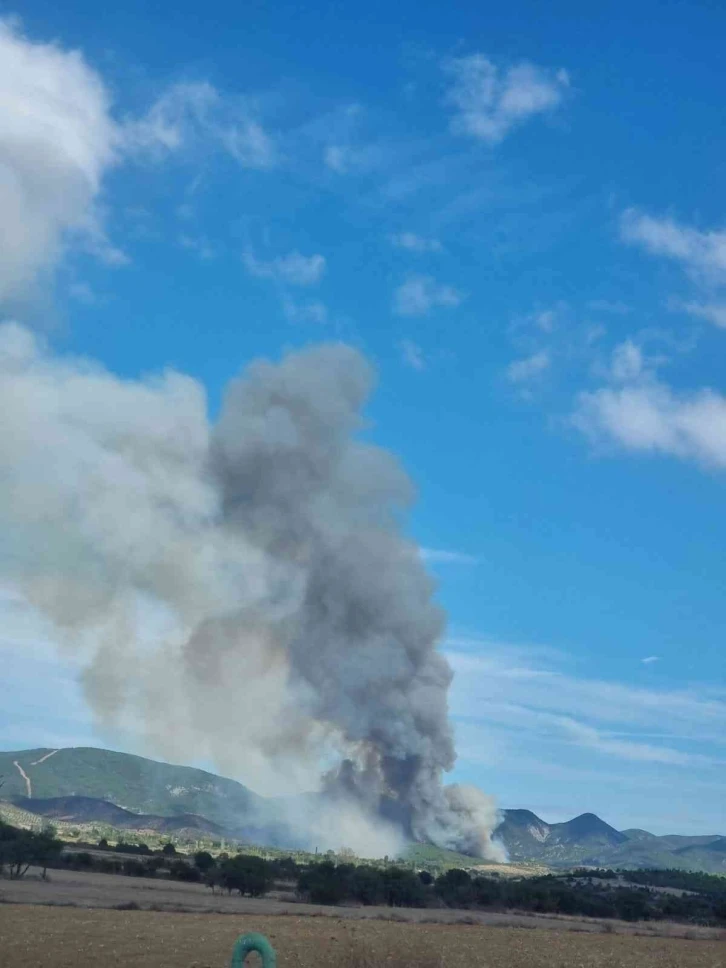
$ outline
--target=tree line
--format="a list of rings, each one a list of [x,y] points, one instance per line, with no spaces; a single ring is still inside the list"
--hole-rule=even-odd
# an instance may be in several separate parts
[[[324,905],[354,904],[414,908],[440,907],[475,910],[511,910],[627,920],[673,920],[705,925],[726,925],[726,879],[710,876],[707,890],[700,892],[695,889],[702,875],[683,878],[684,872],[648,872],[582,871],[525,878],[490,877],[452,868],[436,877],[430,873],[391,865],[380,867],[329,860],[299,865],[291,857],[271,860],[254,855],[217,856],[201,850],[188,859],[159,855],[145,859],[95,858],[90,854],[67,855],[65,863],[72,866],[91,865],[97,870],[109,870],[135,876],[161,876],[206,884],[210,889],[260,898],[276,886],[294,887],[301,900]],[[658,887],[687,885],[682,895],[659,892]]]
[[[65,851],[51,829],[38,833],[20,830],[0,822],[0,870],[15,878],[22,877],[30,866],[40,867],[45,877],[48,868],[66,868],[141,877],[159,877],[206,884],[210,889],[261,898],[276,886],[294,889],[302,900],[327,906],[348,903],[396,907],[444,907],[475,910],[512,910],[628,920],[674,920],[705,925],[726,925],[726,878],[706,874],[661,870],[621,871],[581,869],[565,874],[552,874],[527,878],[510,878],[452,869],[438,875],[392,864],[381,867],[326,859],[299,865],[292,857],[271,859],[242,853],[233,856],[202,851],[183,858],[170,843],[155,853],[137,844],[135,856],[115,856],[103,842],[100,851]],[[667,893],[658,888],[678,888],[683,894]]]
[[[54,866],[60,858],[63,845],[55,836],[55,831],[50,827],[38,833],[31,831],[20,829],[0,821],[0,873],[7,873],[11,879],[18,879],[24,876],[30,866],[41,868],[43,879],[47,876],[48,867]]]

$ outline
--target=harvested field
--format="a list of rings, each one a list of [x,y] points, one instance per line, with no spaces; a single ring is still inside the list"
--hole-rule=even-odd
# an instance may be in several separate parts
[[[325,918],[350,921],[375,920],[417,923],[459,924],[531,928],[574,932],[631,934],[635,931],[649,935],[726,940],[726,932],[717,929],[693,927],[663,922],[635,925],[622,922],[553,915],[523,913],[452,910],[447,908],[425,909],[349,906],[330,907],[301,903],[292,890],[273,892],[264,898],[257,899],[218,892],[214,894],[205,886],[163,879],[140,878],[116,875],[58,870],[49,871],[49,880],[44,880],[32,868],[27,877],[21,880],[0,879],[0,918],[4,910],[2,903],[68,907],[122,909],[131,906],[135,909],[171,913],[248,915],[257,917],[288,916],[299,918]]]
[[[98,965],[143,968],[218,968],[228,965],[232,946],[239,933],[254,930],[268,934],[278,952],[280,968],[395,968],[416,965],[426,968],[478,968],[659,968],[723,968],[726,952],[723,942],[553,931],[542,932],[513,927],[392,922],[321,917],[177,914],[160,912],[103,910],[17,905],[0,906],[0,942],[3,968],[94,968]]]

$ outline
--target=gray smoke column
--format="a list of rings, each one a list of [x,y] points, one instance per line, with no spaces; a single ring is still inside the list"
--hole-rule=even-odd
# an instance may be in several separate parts
[[[315,835],[364,852],[391,851],[404,829],[415,838],[501,860],[502,850],[490,837],[498,818],[492,801],[476,790],[441,785],[456,758],[446,704],[451,670],[437,650],[445,619],[432,599],[434,588],[416,547],[402,534],[401,523],[414,494],[408,479],[392,455],[361,440],[361,413],[373,385],[372,368],[357,351],[342,345],[327,345],[288,355],[278,364],[255,362],[227,388],[219,420],[210,426],[203,389],[195,380],[172,372],[147,380],[123,381],[90,362],[53,357],[21,326],[0,326],[0,515],[9,550],[2,567],[30,603],[54,620],[63,646],[83,659],[85,691],[103,729],[143,732],[145,747],[168,757],[213,760],[217,767],[268,793],[316,788],[325,791],[316,817],[304,821]]]

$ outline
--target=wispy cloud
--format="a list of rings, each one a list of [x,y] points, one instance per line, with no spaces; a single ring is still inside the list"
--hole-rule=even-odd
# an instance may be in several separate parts
[[[726,328],[726,230],[718,229],[700,230],[668,218],[659,218],[641,212],[636,209],[628,209],[621,217],[621,236],[624,241],[641,247],[651,254],[668,258],[677,263],[696,286],[699,298],[687,300],[670,300],[671,308],[684,311],[695,317],[705,320],[720,328]]]
[[[95,293],[91,286],[86,282],[82,281],[72,283],[69,287],[69,293],[73,299],[80,303],[87,305],[93,305],[98,301]]]
[[[422,548],[420,553],[422,558],[427,562],[433,564],[453,564],[472,565],[477,563],[478,559],[474,556],[470,554],[454,550]]]
[[[723,697],[709,695],[706,688],[675,690],[646,689],[612,681],[574,676],[560,669],[561,663],[543,654],[480,641],[471,645],[472,651],[450,648],[446,652],[455,672],[451,709],[456,718],[521,733],[530,747],[546,737],[624,760],[639,760],[681,767],[698,763],[705,766],[724,759],[723,742],[726,724],[726,702]],[[718,750],[711,756],[682,746],[697,741],[701,750],[713,744]]]
[[[249,249],[242,256],[244,266],[250,274],[259,278],[266,278],[294,286],[308,287],[319,283],[326,270],[326,261],[324,256],[317,254],[306,256],[297,251],[269,260],[263,260],[256,257]]]
[[[395,290],[393,302],[393,310],[396,314],[404,316],[416,316],[425,315],[435,308],[447,307],[451,308],[459,306],[465,297],[462,293],[451,286],[439,284],[433,277],[418,275],[411,277]]]
[[[629,338],[614,348],[609,371],[609,375],[613,382],[620,383],[629,383],[638,379],[644,374],[645,366],[642,348]]]
[[[367,172],[377,167],[382,161],[380,148],[370,145],[366,146],[346,144],[330,144],[325,147],[323,159],[327,168],[339,175],[347,175]]]
[[[652,254],[666,256],[680,263],[684,269],[708,281],[726,284],[726,231],[713,230],[701,231],[677,222],[669,218],[659,218],[640,212],[636,209],[630,209],[623,213],[621,220],[621,234],[624,241],[640,245]]]
[[[551,357],[549,351],[543,350],[523,358],[512,361],[506,369],[506,376],[509,382],[516,384],[528,383],[548,370],[551,366]]]
[[[443,247],[438,239],[429,237],[425,237],[409,231],[391,235],[389,238],[392,244],[398,248],[417,253],[437,253],[443,251]]]
[[[641,659],[641,664],[648,665],[653,664],[661,660],[659,656],[651,655]]]
[[[726,329],[726,302],[712,302],[708,303],[692,302],[688,302],[683,304],[682,308],[691,315],[702,318],[720,328]]]
[[[502,141],[511,130],[536,115],[552,111],[560,105],[569,86],[569,77],[564,70],[554,71],[528,63],[522,63],[506,68],[497,67],[490,59],[480,53],[450,60],[443,67],[453,81],[446,95],[446,103],[453,107],[455,112],[451,124],[453,131],[495,144]]]
[[[307,302],[299,303],[289,298],[283,299],[283,310],[289,322],[298,324],[303,323],[325,324],[328,319],[328,311],[326,305],[319,300],[315,300]]]
[[[205,236],[197,236],[184,233],[179,236],[179,245],[183,248],[195,253],[202,261],[211,261],[215,256],[215,252],[214,248]]]
[[[225,151],[243,167],[253,169],[266,169],[274,167],[279,162],[279,152],[274,140],[240,103],[225,97],[207,81],[177,83],[164,91],[143,116],[127,120],[122,129],[122,149],[128,153],[159,160],[171,153],[186,150],[205,151],[211,146]]]
[[[420,345],[409,339],[403,339],[399,341],[398,346],[404,363],[411,368],[422,372],[426,367],[426,361],[423,350]]]

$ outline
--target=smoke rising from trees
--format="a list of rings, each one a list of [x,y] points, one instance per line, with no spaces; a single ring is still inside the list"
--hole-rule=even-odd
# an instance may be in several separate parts
[[[362,411],[373,384],[373,369],[357,351],[342,345],[326,345],[290,354],[279,363],[255,362],[228,386],[219,418],[210,424],[203,387],[192,378],[172,372],[140,380],[122,380],[91,362],[54,356],[22,326],[0,326],[0,522],[7,541],[3,578],[54,623],[62,647],[82,659],[85,693],[102,729],[143,735],[144,749],[185,761],[204,759],[265,793],[319,788],[324,796],[310,816],[298,819],[317,837],[367,853],[391,852],[403,834],[500,860],[501,848],[490,840],[498,818],[493,802],[478,791],[441,783],[456,758],[446,700],[452,671],[437,650],[445,619],[433,600],[434,587],[416,547],[402,532],[401,521],[414,496],[411,484],[394,456],[360,439]]]

